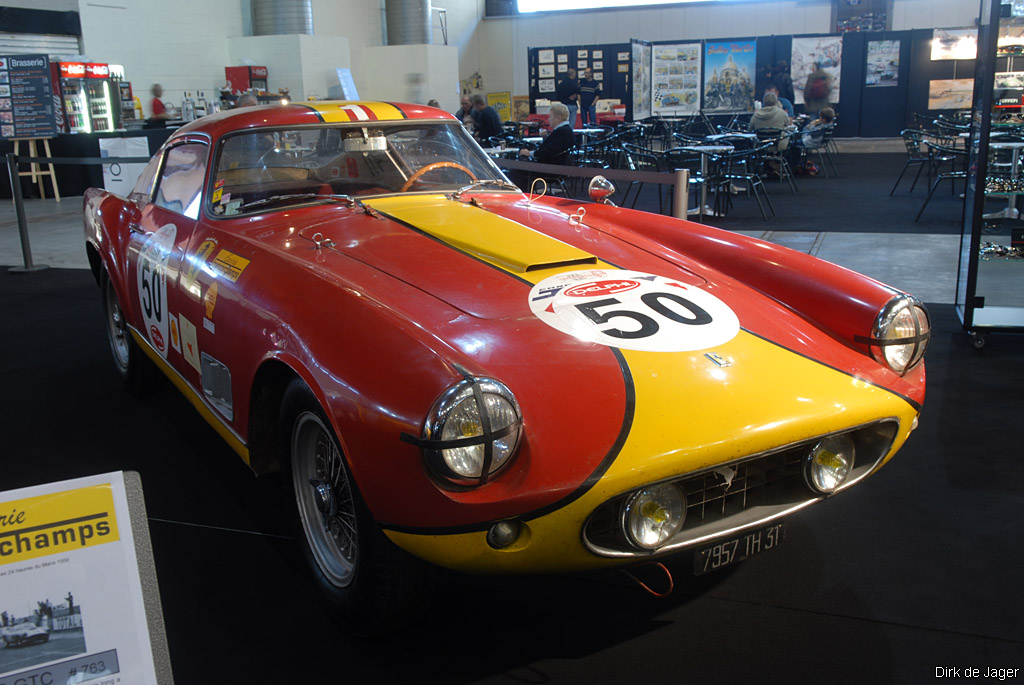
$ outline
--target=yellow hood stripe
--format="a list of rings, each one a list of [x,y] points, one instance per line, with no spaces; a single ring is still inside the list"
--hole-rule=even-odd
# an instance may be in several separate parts
[[[328,103],[303,103],[317,112],[326,123],[345,123],[363,121],[380,121],[401,120],[406,118],[403,112],[393,105],[381,102],[358,102]]]

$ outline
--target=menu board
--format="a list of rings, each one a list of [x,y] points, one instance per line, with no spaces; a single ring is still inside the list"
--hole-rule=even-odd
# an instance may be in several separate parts
[[[56,136],[59,131],[49,59],[47,55],[15,55],[11,56],[0,56],[0,138],[7,139],[47,138]]]

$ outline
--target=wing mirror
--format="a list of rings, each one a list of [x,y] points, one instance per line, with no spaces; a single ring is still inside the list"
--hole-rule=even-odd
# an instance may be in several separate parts
[[[613,205],[610,198],[616,192],[616,188],[609,180],[599,174],[591,179],[588,188],[588,193],[590,198],[593,202],[598,203]]]

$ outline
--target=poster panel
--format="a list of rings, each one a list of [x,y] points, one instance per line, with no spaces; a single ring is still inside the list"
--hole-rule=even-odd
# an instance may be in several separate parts
[[[701,60],[701,43],[688,43],[686,44],[658,45],[653,47],[652,66],[652,110],[655,115],[676,115],[697,113],[700,109]]]
[[[929,81],[929,95],[928,110],[951,110],[968,109],[972,106],[973,97],[974,79],[942,79]]]
[[[792,38],[791,72],[795,95],[795,104],[805,104],[804,90],[807,86],[811,76],[820,67],[831,79],[831,88],[827,99],[831,103],[839,103],[842,48],[842,36],[823,36],[822,37]]]
[[[704,111],[708,113],[748,112],[754,110],[754,77],[756,66],[756,42],[750,41],[706,43],[703,74],[704,78]]]
[[[487,99],[488,105],[494,108],[497,112],[502,122],[511,120],[511,92],[496,92],[487,94]]]
[[[900,40],[890,40],[888,41],[868,41],[867,62],[865,85],[873,87],[882,86],[898,86]]]
[[[55,137],[59,133],[58,116],[55,105],[54,88],[48,55],[11,55],[0,57],[0,139],[23,139]]]
[[[635,40],[631,40],[632,53],[632,74],[633,120],[639,120],[650,117],[652,113],[651,102],[651,71],[652,51],[650,43]]]
[[[977,57],[977,29],[968,28],[966,29],[934,29],[931,48],[931,61],[966,59],[971,61]]]

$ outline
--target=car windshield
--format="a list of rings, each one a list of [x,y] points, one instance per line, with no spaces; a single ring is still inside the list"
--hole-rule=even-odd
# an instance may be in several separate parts
[[[508,182],[459,122],[401,121],[284,129],[254,129],[225,137],[220,144],[209,199],[210,209],[215,215],[226,216],[269,210],[302,202],[331,201],[331,196],[350,196],[354,198],[385,194],[454,191],[476,181]]]

